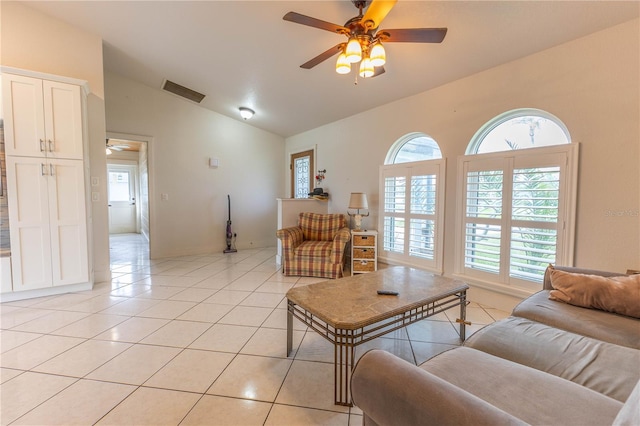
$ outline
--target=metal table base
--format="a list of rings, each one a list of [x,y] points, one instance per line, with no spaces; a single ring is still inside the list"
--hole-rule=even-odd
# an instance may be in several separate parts
[[[334,345],[334,397],[336,405],[352,406],[350,390],[350,383],[351,373],[354,366],[356,346],[372,340],[376,338],[452,308],[459,306],[460,317],[455,321],[459,323],[461,341],[465,340],[466,325],[470,324],[466,320],[466,289],[456,293],[411,309],[401,314],[397,314],[362,327],[353,329],[337,328],[319,319],[304,308],[288,299],[287,308],[287,357],[291,354],[293,343],[293,318],[296,318],[329,341]]]

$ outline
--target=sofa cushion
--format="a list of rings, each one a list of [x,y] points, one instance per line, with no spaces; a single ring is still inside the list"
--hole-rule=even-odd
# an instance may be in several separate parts
[[[598,309],[640,319],[640,275],[633,276],[605,277],[593,275],[566,272],[549,267],[551,284],[553,288],[549,295],[550,299],[560,301],[582,307]]]
[[[299,246],[295,248],[295,253],[296,257],[309,258],[322,258],[329,257],[331,253],[333,243],[330,241],[303,241]]]
[[[419,367],[478,397],[504,411],[528,423],[536,425],[600,425],[611,424],[624,404],[592,390],[556,376],[467,347],[460,347],[435,356]]]
[[[562,330],[524,318],[510,317],[487,326],[476,332],[464,344],[469,347],[564,378],[625,403],[631,393],[635,384],[640,378],[640,351],[623,346],[616,345]]]
[[[304,240],[331,241],[340,229],[346,227],[346,220],[344,214],[325,214],[306,212],[299,213],[298,225],[302,230],[304,236]]]
[[[524,300],[514,308],[512,315],[529,319],[585,336],[608,342],[633,348],[640,349],[640,321],[631,317],[614,314],[598,310],[579,307],[561,302],[549,300],[549,290],[543,290]]]

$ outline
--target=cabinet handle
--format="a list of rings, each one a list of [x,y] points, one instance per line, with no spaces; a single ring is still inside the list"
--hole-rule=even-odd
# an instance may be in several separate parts
[[[43,152],[45,151],[44,142],[44,140],[42,139],[40,139],[40,151]]]
[[[46,174],[45,164],[43,163],[41,163],[41,176],[45,176]]]
[[[55,171],[53,164],[49,164],[50,171],[50,175],[53,176],[54,176],[54,169]]]
[[[53,142],[52,140],[48,140],[49,150],[49,152],[53,152]]]

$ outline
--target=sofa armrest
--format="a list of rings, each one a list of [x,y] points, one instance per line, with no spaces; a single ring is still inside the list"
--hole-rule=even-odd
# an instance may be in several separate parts
[[[365,414],[365,418],[379,425],[522,425],[526,423],[479,398],[436,376],[389,353],[379,350],[372,350],[362,356],[355,367],[351,380],[352,400]]]
[[[331,258],[331,263],[336,264],[341,263],[342,259],[344,255],[344,250],[347,242],[350,240],[351,236],[349,229],[345,227],[340,229],[336,234],[333,239]]]
[[[282,242],[283,250],[293,249],[302,243],[304,239],[303,233],[301,228],[297,226],[293,227],[290,227],[277,230],[276,235]]]

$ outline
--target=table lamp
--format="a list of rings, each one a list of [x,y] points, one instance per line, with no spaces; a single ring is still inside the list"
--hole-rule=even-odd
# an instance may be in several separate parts
[[[351,193],[348,209],[356,210],[357,212],[354,214],[348,211],[348,215],[354,217],[355,225],[355,230],[360,232],[362,223],[362,217],[370,216],[368,211],[366,215],[361,214],[359,210],[368,210],[368,205],[367,198],[365,193],[357,192]]]

